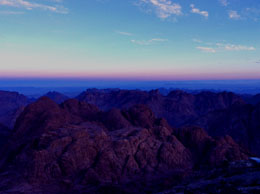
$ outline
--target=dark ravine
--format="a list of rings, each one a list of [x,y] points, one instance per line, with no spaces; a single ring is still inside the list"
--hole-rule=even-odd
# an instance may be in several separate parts
[[[70,99],[63,102],[54,101],[45,96],[26,106],[16,120],[13,131],[1,124],[0,165],[0,193],[163,193],[214,193],[213,190],[222,192],[233,191],[240,193],[250,193],[260,191],[259,184],[260,169],[258,164],[251,161],[251,157],[259,153],[258,138],[260,126],[260,105],[249,105],[233,93],[216,93],[205,92],[197,94],[190,94],[180,91],[171,92],[168,96],[163,96],[157,91],[145,92],[141,91],[109,90],[90,90],[89,93],[83,93],[76,99]],[[173,118],[178,124],[173,124],[169,118]],[[244,179],[248,179],[242,185],[238,182]],[[223,181],[228,184],[223,186]]]

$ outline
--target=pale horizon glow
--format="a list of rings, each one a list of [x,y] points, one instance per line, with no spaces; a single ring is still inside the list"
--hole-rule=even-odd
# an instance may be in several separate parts
[[[106,73],[101,74],[101,73],[92,72],[88,74],[86,73],[80,73],[76,74],[55,72],[51,73],[33,72],[5,72],[2,74],[0,74],[0,78],[11,79],[15,79],[19,78],[26,79],[47,79],[45,80],[52,79],[70,79],[83,80],[87,79],[102,80],[135,80],[168,81],[174,81],[197,80],[260,80],[260,72],[255,72],[245,73],[247,74],[238,72],[234,74],[234,72],[226,73],[196,73],[198,74],[190,73],[191,74],[185,73],[171,73],[141,72],[132,73],[132,74],[120,72],[112,74]],[[250,77],[246,76],[250,74]]]

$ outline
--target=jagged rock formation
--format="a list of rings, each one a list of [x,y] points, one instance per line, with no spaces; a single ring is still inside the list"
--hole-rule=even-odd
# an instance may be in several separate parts
[[[179,178],[188,176],[194,168],[207,168],[221,166],[227,162],[243,160],[248,158],[249,154],[233,141],[231,137],[216,139],[209,136],[203,129],[195,127],[180,129],[171,128],[165,119],[158,119],[146,105],[136,105],[124,110],[113,109],[106,112],[101,111],[95,106],[74,99],[66,101],[60,106],[45,96],[36,102],[27,106],[17,121],[12,135],[8,142],[1,150],[0,168],[2,173],[0,175],[0,191],[17,191],[22,189],[27,193],[34,193],[39,191],[72,192],[99,192],[103,185],[121,185],[134,190],[135,186],[126,186],[130,184],[137,184],[141,182],[156,184],[159,180],[167,180],[174,175],[178,174]],[[143,192],[150,186],[140,185],[133,192]],[[175,179],[171,182],[176,183],[179,179]]]
[[[213,137],[229,135],[237,142],[244,147],[248,148],[254,153],[260,155],[260,104],[254,106],[246,104],[247,105],[241,105],[231,106],[230,108],[211,112],[203,116],[192,122],[192,124],[197,125],[202,127]]]
[[[60,104],[69,99],[69,97],[61,93],[54,91],[50,92],[49,92],[43,96],[45,96],[48,97],[58,104]]]
[[[171,125],[176,127],[181,126],[191,120],[195,119],[208,113],[215,110],[219,110],[228,108],[235,104],[245,104],[242,98],[230,92],[215,93],[211,92],[202,92],[198,94],[190,94],[179,90],[170,92],[167,96],[162,96],[158,90],[154,90],[149,92],[137,90],[113,90],[109,92],[101,90],[88,90],[84,92],[77,97],[80,101],[84,101],[88,103],[93,104],[103,110],[108,110],[112,108],[120,108],[118,109],[128,108],[136,104],[145,104],[154,112],[157,117],[162,117],[166,119]]]
[[[156,90],[148,92],[136,90],[116,90],[112,91],[94,90],[88,90],[77,97],[79,99],[89,103],[94,104],[104,110],[110,109],[111,107],[115,107],[119,109],[129,108],[132,105],[141,103],[147,105],[153,111],[156,116],[165,118],[173,127],[188,126],[198,126],[203,128],[208,132],[210,136],[217,137],[224,137],[227,135],[231,136],[234,140],[244,147],[249,149],[260,156],[260,123],[259,104],[253,105],[248,104],[239,96],[229,92],[214,93],[212,92],[203,92],[196,94],[190,94],[179,90],[170,92],[167,96],[163,96]]]

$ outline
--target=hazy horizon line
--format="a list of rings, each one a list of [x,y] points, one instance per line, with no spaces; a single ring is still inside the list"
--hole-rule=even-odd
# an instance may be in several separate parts
[[[197,77],[189,78],[172,78],[172,79],[165,77],[167,78],[156,78],[150,77],[152,78],[144,77],[145,78],[137,77],[84,77],[78,76],[80,77],[74,76],[67,76],[65,77],[57,76],[58,77],[52,76],[5,76],[1,77],[0,75],[0,80],[10,81],[14,80],[43,80],[41,81],[47,80],[45,81],[52,80],[58,80],[56,81],[63,80],[83,81],[114,81],[112,80],[121,81],[148,81],[146,82],[153,81],[151,82],[156,81],[154,82],[161,81],[167,82],[176,81],[260,81],[260,77],[258,78],[216,78],[195,78]]]

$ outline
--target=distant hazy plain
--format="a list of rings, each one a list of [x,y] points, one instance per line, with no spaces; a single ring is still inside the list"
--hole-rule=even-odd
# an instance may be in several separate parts
[[[207,80],[185,81],[153,81],[131,80],[120,80],[82,79],[0,79],[0,90],[15,91],[19,92],[28,96],[37,97],[46,93],[50,91],[56,91],[64,93],[67,95],[72,97],[89,88],[96,88],[101,89],[110,88],[131,89],[150,90],[159,88],[168,90],[175,89],[179,89],[196,92],[201,90],[220,91],[231,91],[236,93],[245,94],[253,94],[260,93],[260,80]]]

